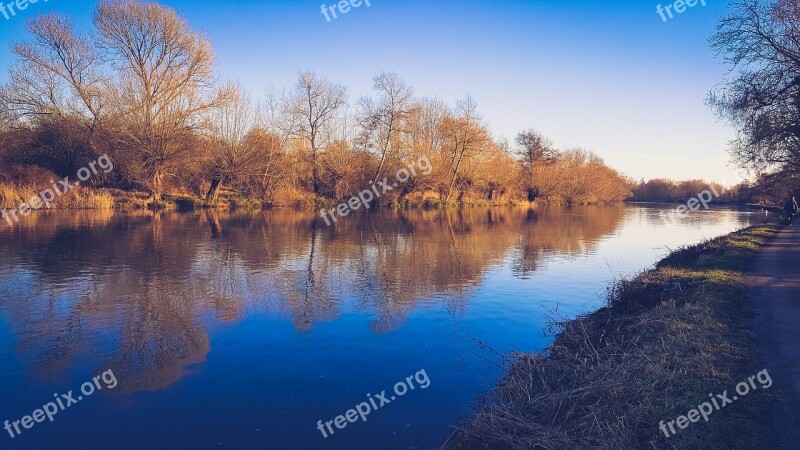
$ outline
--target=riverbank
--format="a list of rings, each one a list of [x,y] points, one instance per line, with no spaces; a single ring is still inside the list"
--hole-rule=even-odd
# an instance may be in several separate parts
[[[673,420],[708,400],[710,393],[732,392],[734,386],[766,368],[755,343],[754,326],[755,307],[747,292],[746,273],[752,266],[762,247],[781,230],[779,224],[767,224],[752,227],[672,253],[651,269],[630,280],[623,280],[609,290],[605,307],[588,315],[553,325],[561,330],[544,353],[515,355],[515,360],[495,390],[481,399],[476,416],[463,420],[443,449],[492,449],[657,448],[761,448],[769,420],[769,391],[756,392],[703,422],[693,423],[669,437],[660,431],[659,422]]]
[[[295,192],[285,192],[277,196],[279,200],[267,200],[250,197],[228,190],[217,200],[212,202],[206,201],[204,197],[186,192],[172,192],[162,195],[160,201],[153,203],[151,194],[142,190],[128,190],[116,188],[99,188],[81,187],[75,189],[50,206],[56,209],[112,209],[129,211],[150,209],[167,210],[191,210],[210,209],[233,210],[261,210],[273,208],[291,208],[313,210],[335,207],[347,198],[337,200]],[[376,206],[391,208],[422,208],[429,209],[463,207],[488,207],[529,205],[552,206],[569,206],[562,202],[537,199],[532,202],[521,199],[490,200],[471,197],[447,200],[439,198],[435,193],[413,193],[404,198],[376,203]],[[37,184],[19,185],[0,182],[0,209],[14,209],[38,195]],[[593,203],[578,203],[571,206],[605,205],[623,202],[598,201]],[[671,204],[664,202],[647,202],[625,201],[630,204]],[[760,207],[763,205],[749,205],[739,204],[739,206]],[[719,205],[730,206],[734,204],[720,203]],[[41,186],[49,186],[45,183],[37,183]]]
[[[260,210],[283,207],[314,210],[337,207],[340,201],[319,196],[304,196],[294,193],[281,196],[281,200],[265,200],[242,195],[232,191],[220,196],[218,200],[210,202],[200,196],[184,192],[173,192],[162,195],[158,202],[153,202],[151,194],[145,191],[113,188],[98,188],[76,187],[49,206],[56,209],[112,209],[129,211],[150,209],[165,210],[191,210],[210,209],[233,210]],[[443,200],[434,195],[415,194],[403,199],[381,202],[375,206],[390,208],[429,208],[515,206],[526,202],[509,200],[495,201],[471,198],[463,198],[459,200]],[[35,184],[19,186],[0,182],[0,209],[14,209],[38,196],[40,188]],[[38,186],[50,186],[40,182]]]
[[[167,210],[191,210],[210,209],[233,210],[260,210],[283,207],[312,210],[335,207],[347,198],[337,200],[295,191],[282,192],[271,200],[261,199],[243,195],[235,191],[224,189],[225,193],[216,201],[209,202],[202,196],[186,192],[172,192],[162,195],[158,202],[153,202],[151,194],[144,190],[112,188],[77,187],[50,206],[56,209],[112,209],[129,211],[150,209]],[[429,208],[516,206],[528,204],[546,206],[569,206],[563,202],[541,199],[529,202],[524,199],[489,200],[480,198],[466,197],[459,199],[444,200],[434,193],[413,193],[402,199],[380,202],[379,206],[390,208]],[[46,182],[19,184],[0,181],[0,209],[15,209],[39,195],[39,189],[50,187]],[[591,203],[576,203],[571,206],[604,205],[619,203],[634,204],[679,205],[683,203],[675,202],[641,201],[631,199],[623,201],[599,201]],[[776,212],[782,212],[782,206],[716,201],[711,205],[718,206],[735,206],[751,208],[765,209]],[[58,178],[51,174],[47,176],[38,176],[41,180]]]

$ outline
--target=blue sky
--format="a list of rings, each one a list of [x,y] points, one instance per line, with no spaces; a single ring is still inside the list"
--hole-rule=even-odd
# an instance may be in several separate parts
[[[580,146],[601,155],[610,165],[635,178],[711,179],[731,183],[740,179],[740,172],[728,164],[727,143],[735,134],[731,128],[720,122],[704,103],[709,90],[725,78],[727,70],[708,48],[707,39],[728,5],[720,0],[707,0],[664,23],[655,8],[662,0],[612,1],[560,0],[538,1],[411,1],[373,0],[328,23],[319,10],[324,1],[230,1],[178,0],[159,2],[177,9],[194,28],[207,32],[215,46],[220,77],[241,82],[253,93],[260,94],[269,88],[291,88],[300,69],[312,69],[331,80],[347,86],[352,100],[370,92],[372,77],[380,71],[396,71],[420,96],[435,96],[451,104],[468,93],[477,99],[481,113],[496,137],[508,137],[525,128],[537,128],[562,148]],[[69,14],[80,30],[89,30],[94,1],[42,0],[7,20],[0,14],[0,81],[12,60],[7,44],[26,37],[24,18],[54,11]]]

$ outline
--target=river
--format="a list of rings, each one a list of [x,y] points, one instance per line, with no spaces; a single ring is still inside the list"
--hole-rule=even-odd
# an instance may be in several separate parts
[[[504,356],[510,351],[539,351],[550,343],[549,320],[572,317],[601,307],[608,283],[648,268],[671,250],[763,221],[765,212],[718,209],[693,212],[674,224],[658,214],[674,207],[642,205],[445,210],[380,211],[343,218],[332,228],[311,212],[281,210],[258,213],[123,213],[108,211],[62,211],[29,216],[16,229],[0,223],[0,420],[15,422],[54,400],[54,394],[81,393],[82,384],[102,372],[113,371],[115,386],[94,383],[103,389],[16,433],[0,430],[4,449],[79,448],[150,449],[432,449],[441,445],[459,418],[470,413],[480,395],[493,387],[501,376]],[[385,391],[395,397],[341,428],[324,424]],[[414,387],[401,396],[394,390],[398,381]]]

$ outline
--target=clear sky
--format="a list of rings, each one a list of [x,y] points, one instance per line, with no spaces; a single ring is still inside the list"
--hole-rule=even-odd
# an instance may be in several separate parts
[[[727,70],[709,49],[707,40],[727,6],[725,0],[707,0],[664,22],[655,9],[661,0],[610,1],[566,0],[491,1],[373,0],[328,23],[320,10],[322,0],[269,1],[171,0],[159,2],[179,10],[194,28],[207,32],[215,46],[220,77],[240,82],[257,95],[271,87],[279,89],[293,87],[299,69],[311,69],[347,87],[352,100],[370,92],[372,77],[380,71],[395,71],[422,96],[436,96],[449,104],[469,93],[478,101],[480,112],[496,137],[512,138],[521,129],[534,128],[549,136],[559,148],[582,147],[599,154],[612,166],[635,178],[701,178],[732,183],[739,180],[740,172],[728,164],[727,143],[735,134],[731,128],[720,122],[704,103],[710,89],[723,80]],[[54,11],[69,14],[80,30],[89,30],[94,1],[41,0],[7,20],[0,14],[0,81],[5,82],[11,59],[8,43],[26,38],[25,18]]]

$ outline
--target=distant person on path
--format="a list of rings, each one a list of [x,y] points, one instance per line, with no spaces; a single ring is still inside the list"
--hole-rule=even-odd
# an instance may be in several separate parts
[[[793,195],[786,203],[784,208],[787,218],[788,224],[791,224],[793,217],[797,215],[798,211],[798,204],[796,199]]]

